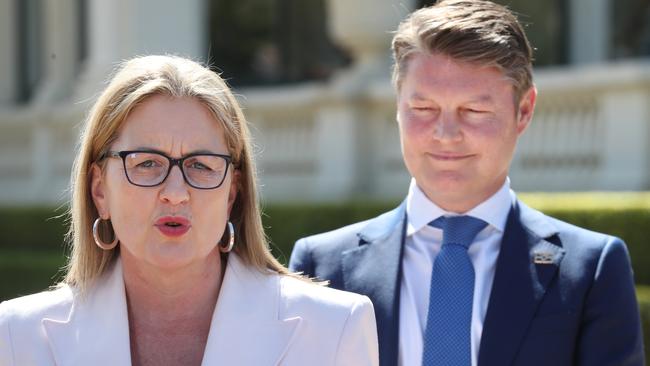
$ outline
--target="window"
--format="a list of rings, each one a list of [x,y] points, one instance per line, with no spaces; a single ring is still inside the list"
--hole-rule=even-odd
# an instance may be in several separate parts
[[[211,0],[210,5],[210,37],[211,45],[209,59],[233,86],[277,84],[326,79],[336,69],[349,63],[349,60],[343,52],[332,44],[328,37],[326,19],[326,0]]]
[[[645,56],[650,56],[650,0],[611,0],[610,5],[611,14],[613,14],[612,24],[610,24],[611,33],[610,46],[610,57],[615,59],[622,58]]]

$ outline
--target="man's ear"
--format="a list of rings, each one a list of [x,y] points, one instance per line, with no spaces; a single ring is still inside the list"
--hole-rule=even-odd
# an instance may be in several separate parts
[[[522,96],[518,106],[517,123],[517,132],[520,136],[526,129],[530,123],[532,119],[536,102],[537,90],[533,84]]]
[[[91,180],[90,184],[91,194],[92,198],[99,215],[102,219],[106,219],[110,218],[110,213],[108,209],[108,205],[106,195],[106,189],[105,180],[100,167],[94,162],[91,167]]]
[[[240,183],[241,176],[241,172],[237,169],[232,169],[232,178],[230,183],[228,199],[228,216],[230,216],[231,211],[238,194]]]

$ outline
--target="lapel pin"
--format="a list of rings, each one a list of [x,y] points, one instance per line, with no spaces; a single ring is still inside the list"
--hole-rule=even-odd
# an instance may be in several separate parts
[[[535,264],[552,264],[554,263],[553,258],[554,256],[552,252],[536,252],[534,253],[534,257],[533,259]]]

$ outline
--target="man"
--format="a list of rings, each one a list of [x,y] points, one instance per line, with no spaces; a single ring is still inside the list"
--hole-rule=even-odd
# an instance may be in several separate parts
[[[492,2],[476,0],[449,0],[413,13],[399,26],[392,43],[395,62],[393,79],[397,94],[397,116],[404,162],[412,177],[406,200],[397,208],[374,219],[297,241],[290,263],[290,269],[329,281],[332,287],[368,295],[374,303],[378,328],[381,365],[475,365],[484,366],[519,365],[644,365],[641,329],[632,273],[626,246],[617,238],[585,230],[543,215],[518,201],[507,176],[517,140],[530,123],[537,97],[531,74],[532,50],[519,23],[509,10]]]

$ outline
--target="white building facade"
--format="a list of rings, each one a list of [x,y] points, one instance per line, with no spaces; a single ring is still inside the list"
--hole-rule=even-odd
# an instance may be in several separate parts
[[[51,205],[65,202],[81,121],[118,62],[137,55],[171,53],[204,61],[209,54],[207,0],[14,0],[0,0],[0,205]],[[354,62],[325,81],[298,83],[280,86],[237,88],[254,133],[264,201],[339,201],[353,199],[397,200],[405,194],[409,178],[401,158],[398,131],[395,120],[395,96],[390,84],[390,33],[415,4],[394,0],[327,0],[329,36],[348,50]],[[608,0],[569,0],[571,13],[568,66],[537,69],[534,76],[540,95],[534,121],[520,142],[511,173],[514,188],[520,191],[650,190],[650,58],[608,61]]]

